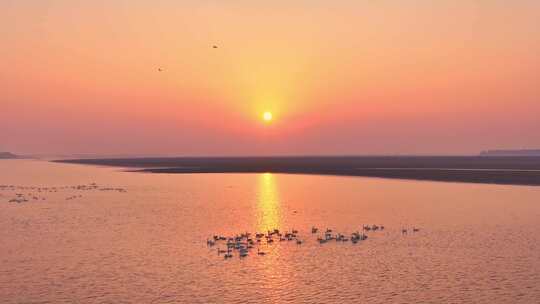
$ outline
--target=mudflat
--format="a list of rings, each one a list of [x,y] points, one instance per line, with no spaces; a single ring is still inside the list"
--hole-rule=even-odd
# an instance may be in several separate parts
[[[156,158],[89,159],[79,159],[59,160],[55,162],[95,165],[113,166],[131,168],[139,172],[184,174],[193,173],[262,173],[266,172],[277,173],[358,176],[422,180],[521,185],[540,185],[540,157],[497,157],[475,156],[304,156],[293,157],[190,157]]]

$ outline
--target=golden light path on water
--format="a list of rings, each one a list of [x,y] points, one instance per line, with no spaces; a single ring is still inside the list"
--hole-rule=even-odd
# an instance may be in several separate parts
[[[275,229],[282,229],[282,206],[278,190],[277,181],[277,176],[270,173],[264,173],[259,175],[258,180],[259,189],[257,207],[257,231],[264,232]],[[295,280],[291,278],[290,268],[286,267],[280,267],[279,261],[284,249],[283,246],[277,246],[261,245],[259,249],[267,253],[264,259],[261,259],[261,266],[260,270],[263,278],[273,278],[273,280],[264,280],[263,284],[267,290],[276,290],[280,288],[280,284],[275,284],[275,282],[283,282],[288,280],[290,286],[296,286]],[[277,293],[269,293],[268,296],[273,303],[281,301]]]
[[[259,189],[257,207],[257,227],[258,231],[263,232],[281,227],[281,205],[279,199],[279,195],[276,183],[275,176],[270,173],[264,173],[259,175]]]

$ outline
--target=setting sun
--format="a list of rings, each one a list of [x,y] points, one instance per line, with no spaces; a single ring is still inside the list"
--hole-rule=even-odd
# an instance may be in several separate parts
[[[263,115],[263,120],[267,122],[270,122],[272,120],[273,116],[271,112],[264,112]]]

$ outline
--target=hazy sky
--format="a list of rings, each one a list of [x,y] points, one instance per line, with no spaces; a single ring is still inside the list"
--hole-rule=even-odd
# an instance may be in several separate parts
[[[399,154],[476,153],[483,149],[540,147],[540,1],[536,0],[331,0],[281,0],[267,1],[245,0],[105,0],[83,1],[61,0],[0,0],[0,149],[21,153],[104,153],[201,155],[232,154]],[[264,111],[271,111],[275,119],[265,124],[261,118]]]

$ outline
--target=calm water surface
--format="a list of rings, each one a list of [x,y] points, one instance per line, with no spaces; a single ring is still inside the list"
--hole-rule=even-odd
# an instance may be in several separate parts
[[[420,303],[538,303],[540,298],[540,187],[535,187],[406,181],[368,178],[267,174],[220,174],[178,175],[131,173],[112,168],[61,164],[26,160],[1,160],[0,166],[0,225],[0,302],[7,303]],[[296,228],[306,243],[281,242],[260,246],[268,255],[225,260],[206,244],[206,239],[215,234],[229,235],[247,231],[264,231],[274,228],[284,230]],[[348,234],[361,228],[362,224],[384,224],[385,231],[371,232],[368,240],[358,244],[331,242],[321,246],[309,232],[312,225]],[[85,185],[96,183],[100,189],[85,190],[57,188],[57,192],[38,192],[34,189],[15,190],[4,186],[53,187]],[[21,203],[9,202],[18,192],[31,200]],[[421,227],[419,232],[402,235],[401,228]],[[123,188],[126,192],[103,190],[104,188]]]

